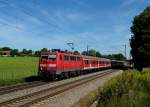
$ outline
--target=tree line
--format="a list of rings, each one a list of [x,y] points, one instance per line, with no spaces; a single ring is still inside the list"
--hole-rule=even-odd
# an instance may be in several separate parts
[[[37,57],[41,55],[39,54],[43,51],[47,51],[49,49],[45,48],[42,48],[44,49],[34,51],[30,49],[25,49],[25,48],[20,51],[18,50],[20,49],[13,49],[9,47],[3,47],[1,48],[0,49],[0,55],[4,54],[3,53],[2,51],[10,51],[10,56],[14,57],[15,56],[33,56]]]
[[[47,48],[43,48],[40,50],[32,51],[34,50],[29,49],[29,50],[24,48],[24,50],[23,48],[20,52],[19,49],[12,49],[8,47],[3,47],[1,48],[0,48],[0,55],[2,55],[1,51],[2,52],[3,51],[10,51],[10,56],[14,57],[15,56],[32,56],[39,57],[41,52],[45,51],[49,51],[48,50]],[[114,60],[125,60],[126,59],[124,55],[120,53],[116,54],[102,55],[100,52],[93,49],[88,50],[90,51],[83,51],[80,53],[79,51],[75,51],[72,53],[79,54],[89,56],[98,57],[102,57]],[[65,52],[70,52],[66,50],[65,50]]]
[[[113,60],[126,60],[126,57],[121,53],[115,54],[111,54],[105,55],[100,53],[100,52],[93,49],[88,50],[90,51],[84,51],[80,54],[84,55],[96,57],[100,57],[107,58]]]

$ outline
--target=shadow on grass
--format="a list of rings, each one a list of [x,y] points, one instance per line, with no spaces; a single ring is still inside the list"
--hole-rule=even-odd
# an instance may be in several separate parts
[[[27,82],[40,81],[42,79],[38,76],[29,76],[31,77],[26,77],[25,80]]]

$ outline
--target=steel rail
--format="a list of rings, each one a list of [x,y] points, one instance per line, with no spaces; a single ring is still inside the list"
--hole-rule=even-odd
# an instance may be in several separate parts
[[[20,90],[21,90],[34,87],[46,84],[45,82],[39,81],[35,81],[33,82],[25,83],[17,85],[12,86],[2,87],[0,89],[0,95],[2,95],[6,94]]]
[[[14,105],[16,107],[26,107],[41,101],[48,98],[61,93],[70,89],[74,88],[78,86],[86,83],[90,81],[94,80],[98,78],[103,77],[108,74],[112,73],[114,71],[104,71],[104,72],[87,77],[74,81],[67,83],[61,84],[61,85],[49,88],[36,92],[20,97],[7,101],[3,102],[0,103],[0,106],[12,106]]]

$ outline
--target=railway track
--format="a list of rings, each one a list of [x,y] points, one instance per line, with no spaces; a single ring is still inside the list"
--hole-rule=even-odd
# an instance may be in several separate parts
[[[113,72],[114,71],[105,71],[99,74],[96,74],[89,77],[82,78],[78,80],[67,83],[62,84],[54,87],[49,88],[36,92],[20,97],[9,100],[8,101],[0,102],[0,106],[3,107],[27,107],[31,105],[41,101],[50,97],[52,97],[68,90],[76,87],[80,85],[84,84],[88,82],[104,76],[109,74]]]
[[[21,84],[12,86],[2,87],[0,89],[0,95],[1,95],[13,92],[20,90],[21,90],[34,87],[46,84],[45,82],[39,81],[33,81],[35,82],[25,83]]]

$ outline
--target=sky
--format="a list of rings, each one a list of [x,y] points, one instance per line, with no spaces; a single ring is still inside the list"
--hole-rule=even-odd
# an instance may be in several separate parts
[[[134,17],[142,12],[146,7],[150,5],[150,0],[0,0],[0,47],[7,46],[13,48],[23,49],[23,48],[35,50],[38,50],[42,48],[46,48],[50,49],[57,48],[65,50],[71,50],[67,44],[67,43],[73,42],[74,44],[75,50],[81,51],[86,50],[87,44],[89,47],[89,49],[94,49],[101,52],[102,54],[119,53],[124,53],[124,46],[126,43],[127,49],[127,56],[129,57],[130,50],[129,41],[131,34],[130,29]]]

